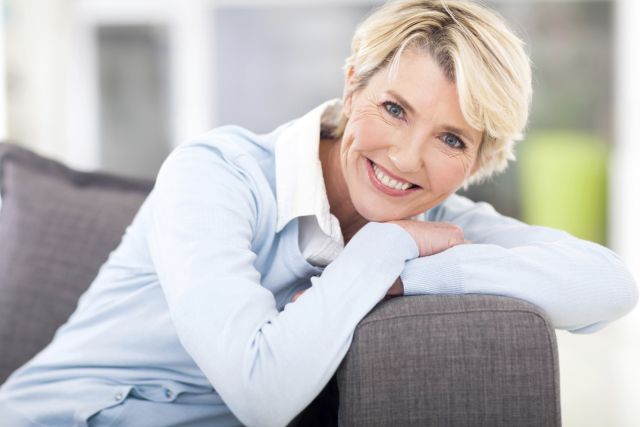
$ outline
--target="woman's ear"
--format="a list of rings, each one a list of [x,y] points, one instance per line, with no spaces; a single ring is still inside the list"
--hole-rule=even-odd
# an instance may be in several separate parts
[[[346,72],[345,79],[343,94],[343,114],[348,118],[350,117],[352,104],[352,99],[354,91],[354,81],[355,71],[353,66],[349,66]]]

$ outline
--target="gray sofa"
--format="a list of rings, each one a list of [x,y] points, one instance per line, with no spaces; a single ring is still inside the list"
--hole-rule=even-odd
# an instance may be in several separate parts
[[[350,349],[334,377],[321,394],[291,422],[291,426],[551,426],[561,425],[557,346],[554,331],[539,308],[522,301],[503,297],[482,295],[434,296],[394,297],[381,302],[359,323]],[[108,255],[117,245],[126,227],[152,186],[152,182],[100,173],[79,172],[13,144],[0,143],[0,327],[0,385],[13,370],[29,359],[49,342],[58,326],[64,322],[74,309],[79,296],[87,287]]]

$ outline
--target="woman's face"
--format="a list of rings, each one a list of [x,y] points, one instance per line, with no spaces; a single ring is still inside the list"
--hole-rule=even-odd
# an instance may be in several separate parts
[[[467,177],[475,172],[477,155],[482,133],[466,123],[461,112],[455,83],[448,80],[429,54],[409,49],[403,53],[396,73],[391,79],[386,68],[376,73],[366,86],[345,99],[344,111],[348,118],[340,149],[340,162],[350,197],[358,213],[369,221],[386,221],[407,218],[423,212],[438,204],[459,188]],[[352,83],[352,72],[347,76],[347,89]]]

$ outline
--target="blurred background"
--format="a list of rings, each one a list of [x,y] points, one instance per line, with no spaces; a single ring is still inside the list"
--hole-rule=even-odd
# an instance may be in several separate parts
[[[339,0],[0,0],[0,135],[82,170],[99,169],[133,176],[154,177],[164,157],[176,145],[220,124],[238,124],[258,132],[267,132],[286,121],[300,116],[326,99],[342,96],[342,67],[355,26],[379,1]],[[633,0],[504,0],[487,2],[501,13],[525,41],[534,65],[534,99],[527,137],[518,147],[518,160],[504,174],[465,193],[469,198],[491,202],[499,212],[533,223],[565,229],[579,237],[606,245],[621,255],[640,279],[640,231],[636,221],[640,214],[640,144],[640,54],[637,44],[640,40],[640,4]],[[565,426],[640,426],[640,315],[637,308],[632,314],[593,335],[575,335],[558,330],[563,420]]]

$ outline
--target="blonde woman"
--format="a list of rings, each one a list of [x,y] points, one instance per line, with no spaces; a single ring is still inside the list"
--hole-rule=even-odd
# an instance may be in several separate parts
[[[185,426],[286,425],[322,391],[348,350],[357,324],[384,296],[441,293],[487,293],[521,298],[542,307],[555,327],[576,332],[593,332],[630,311],[638,299],[635,284],[619,258],[608,249],[553,229],[529,226],[496,213],[491,206],[455,195],[456,190],[505,169],[526,124],[531,94],[530,64],[521,42],[495,13],[475,3],[455,0],[391,1],[368,17],[357,30],[347,62],[344,95],[262,136],[238,127],[221,127],[177,148],[164,163],[153,191],[67,323],[61,327],[50,345],[9,379],[0,392],[0,419],[12,426],[126,425]]]

